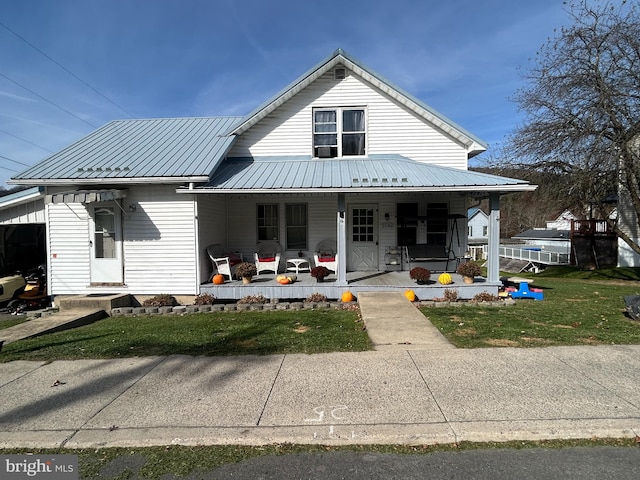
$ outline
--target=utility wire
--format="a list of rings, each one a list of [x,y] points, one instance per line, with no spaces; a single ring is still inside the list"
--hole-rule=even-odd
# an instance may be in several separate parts
[[[10,78],[4,74],[0,73],[0,77],[4,78],[16,85],[24,89],[30,93],[45,101],[68,114],[76,118],[90,126],[94,128],[98,128],[97,126],[91,123],[70,111],[50,100],[37,93],[16,81]]]
[[[30,165],[16,160],[10,158],[2,155],[0,155],[0,158],[28,167],[30,167]],[[17,170],[14,170],[10,169],[10,170],[15,171]],[[9,167],[4,167],[7,168]]]
[[[54,152],[48,149],[30,141],[13,134],[2,129],[0,129],[0,133],[10,136],[29,144],[51,153],[55,153]]]
[[[99,95],[106,100],[121,110],[131,118],[135,118],[134,115],[127,111],[126,109],[115,102],[88,83],[72,72],[63,65],[48,55],[33,44],[1,22],[0,25],[9,32],[28,45],[63,70]]]

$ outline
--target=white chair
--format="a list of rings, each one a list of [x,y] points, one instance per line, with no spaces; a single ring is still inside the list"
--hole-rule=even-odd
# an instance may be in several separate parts
[[[207,253],[211,261],[214,270],[211,276],[211,279],[217,273],[221,274],[230,280],[234,279],[236,266],[242,262],[242,258],[236,254],[230,253],[225,254],[222,246],[218,244],[211,244],[206,249]]]
[[[323,266],[330,270],[335,274],[337,270],[338,259],[337,248],[335,240],[329,239],[325,239],[318,243],[314,253],[314,261],[316,266]]]
[[[274,241],[265,241],[258,244],[254,255],[255,259],[255,263],[258,275],[263,271],[271,271],[277,274],[278,272],[282,249],[279,243]]]

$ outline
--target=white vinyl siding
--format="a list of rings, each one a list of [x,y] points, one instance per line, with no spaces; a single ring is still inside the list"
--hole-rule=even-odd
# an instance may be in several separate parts
[[[2,210],[0,210],[0,225],[34,224],[45,224],[44,202],[43,198],[19,204]]]
[[[465,147],[429,124],[381,92],[372,87],[354,74],[341,81],[335,81],[330,71],[239,137],[229,153],[229,157],[287,155],[311,155],[313,143],[313,108],[359,107],[367,107],[366,130],[367,155],[397,153],[419,161],[463,169],[467,169],[467,153]]]
[[[123,287],[109,287],[110,292],[153,295],[163,293],[192,295],[198,293],[198,283],[196,249],[195,202],[190,196],[175,194],[175,187],[149,187],[130,188],[127,196],[122,202],[124,208],[123,221],[124,283]],[[90,249],[89,214],[84,204],[52,204],[47,206],[48,226],[49,231],[50,291],[52,295],[93,293],[101,290],[90,287]],[[129,211],[128,205],[135,205],[135,211]]]

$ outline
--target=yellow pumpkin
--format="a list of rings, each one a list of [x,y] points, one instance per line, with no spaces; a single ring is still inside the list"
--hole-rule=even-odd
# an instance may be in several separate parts
[[[409,289],[408,289],[404,292],[404,296],[411,302],[414,302],[416,299],[416,295],[414,291]]]
[[[341,299],[343,303],[353,302],[356,299],[350,291],[346,291],[342,294]]]
[[[453,283],[452,278],[450,274],[445,272],[446,273],[442,273],[438,278],[438,282],[443,285],[448,285]]]
[[[287,279],[287,276],[285,275],[279,275],[276,277],[276,281],[279,283],[282,283],[283,280]]]
[[[213,276],[213,283],[217,285],[223,284],[225,280],[224,276],[221,274],[217,274]]]

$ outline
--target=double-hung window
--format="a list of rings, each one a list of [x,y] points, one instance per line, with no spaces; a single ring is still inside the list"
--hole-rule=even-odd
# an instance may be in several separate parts
[[[257,207],[257,227],[258,241],[273,240],[279,240],[279,234],[278,209],[278,204],[259,204]]]
[[[343,107],[331,109],[313,109],[313,141],[314,145],[313,152],[314,157],[327,158],[346,156],[360,156],[365,155],[366,129],[366,117],[364,108]]]
[[[296,250],[300,251],[308,249],[307,233],[308,229],[307,204],[286,204],[286,250]]]

